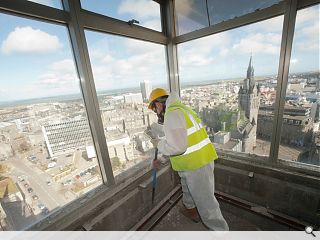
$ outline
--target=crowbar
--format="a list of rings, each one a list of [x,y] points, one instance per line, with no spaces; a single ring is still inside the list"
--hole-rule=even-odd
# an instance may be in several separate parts
[[[152,204],[153,206],[155,193],[156,184],[157,170],[153,165],[152,174],[152,178],[153,176],[152,183]],[[155,157],[153,161],[157,160],[158,150],[158,148],[155,148]]]

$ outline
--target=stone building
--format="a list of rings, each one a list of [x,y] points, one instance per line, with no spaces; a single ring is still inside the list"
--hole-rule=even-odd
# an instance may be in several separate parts
[[[242,114],[241,120],[237,122],[237,129],[231,132],[232,139],[233,138],[242,140],[242,152],[251,152],[256,145],[256,137],[258,114],[260,102],[260,93],[258,88],[254,79],[254,69],[252,63],[252,57],[250,57],[249,65],[247,71],[247,76],[244,80],[242,85],[239,90],[238,96],[239,106],[240,111]]]

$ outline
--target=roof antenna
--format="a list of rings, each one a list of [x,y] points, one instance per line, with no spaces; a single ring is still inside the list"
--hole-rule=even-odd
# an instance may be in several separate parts
[[[131,26],[136,23],[137,24],[139,24],[139,21],[134,19],[132,19],[128,21],[128,24]]]

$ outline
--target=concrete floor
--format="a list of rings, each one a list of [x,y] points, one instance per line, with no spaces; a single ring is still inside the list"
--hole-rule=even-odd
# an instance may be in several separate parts
[[[182,204],[181,199],[170,211],[153,229],[153,231],[209,231],[202,223],[195,223],[183,215],[179,212],[179,208]],[[229,205],[220,202],[221,211],[228,224],[231,231],[252,231],[263,230],[253,222],[255,221],[250,221],[249,219],[244,217],[238,216],[228,211]]]

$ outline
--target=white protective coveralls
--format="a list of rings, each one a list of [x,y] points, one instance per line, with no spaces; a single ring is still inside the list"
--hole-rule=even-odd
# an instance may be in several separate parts
[[[185,207],[189,209],[197,207],[199,213],[203,222],[209,229],[217,231],[225,231],[229,230],[228,226],[220,210],[219,204],[214,195],[214,160],[208,164],[198,169],[191,171],[179,171],[178,173],[181,178],[181,182],[183,194],[183,198],[182,200]],[[175,110],[168,113],[165,118],[163,129],[166,137],[158,142],[158,150],[164,155],[170,156],[171,155],[179,155],[184,153],[187,148],[187,132],[184,114],[179,110]],[[169,96],[166,103],[167,108],[172,102],[181,101],[177,93],[172,92]]]

